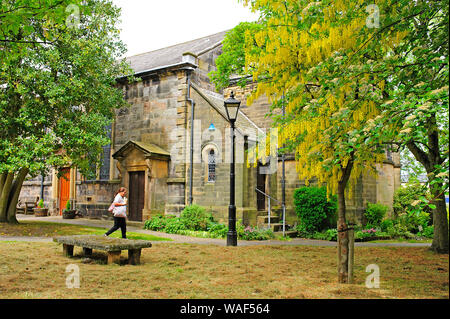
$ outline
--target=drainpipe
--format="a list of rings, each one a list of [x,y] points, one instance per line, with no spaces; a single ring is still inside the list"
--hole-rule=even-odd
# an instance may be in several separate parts
[[[193,168],[194,146],[194,117],[195,103],[190,96],[191,82],[191,76],[196,67],[197,67],[196,62],[197,57],[194,53],[186,52],[182,56],[182,61],[190,64],[191,65],[184,68],[187,74],[187,85],[186,100],[190,102],[191,107],[190,130],[190,157],[189,180],[189,195],[188,200],[190,206],[193,201],[193,194],[192,196],[193,188]]]
[[[45,175],[42,171],[41,175],[41,179],[40,192],[40,199],[42,199],[43,201],[44,197],[44,183]]]
[[[187,99],[190,103],[191,107],[190,130],[190,157],[189,180],[189,205],[192,205],[193,199],[193,164],[194,142],[194,117],[195,103],[192,98],[191,100],[190,94],[191,82],[191,76],[193,69],[191,69],[187,71],[187,96],[186,101]]]

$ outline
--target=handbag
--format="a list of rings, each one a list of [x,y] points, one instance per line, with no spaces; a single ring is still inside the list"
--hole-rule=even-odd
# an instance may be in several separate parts
[[[114,206],[115,208],[114,202],[113,202],[108,209],[109,212],[113,212]]]

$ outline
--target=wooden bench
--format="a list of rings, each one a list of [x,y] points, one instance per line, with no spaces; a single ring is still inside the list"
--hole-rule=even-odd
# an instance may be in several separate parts
[[[74,246],[79,246],[83,248],[83,254],[86,256],[91,256],[93,249],[106,251],[108,255],[108,264],[121,262],[120,261],[121,250],[128,250],[128,263],[134,265],[140,264],[141,249],[151,247],[152,245],[149,241],[143,240],[134,240],[93,235],[74,235],[72,236],[62,236],[54,237],[53,241],[63,244],[63,253],[67,256],[73,256],[73,250]]]
[[[25,214],[34,214],[33,208],[37,207],[36,206],[36,200],[34,200],[34,201],[27,198],[28,199],[23,200],[19,200],[16,209],[16,213]]]

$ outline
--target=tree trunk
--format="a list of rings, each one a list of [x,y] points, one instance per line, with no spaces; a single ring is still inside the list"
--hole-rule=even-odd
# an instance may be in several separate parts
[[[338,235],[338,283],[348,283],[348,273],[349,251],[349,241],[345,213],[346,208],[345,205],[345,185],[341,182],[339,182],[338,189],[338,221],[337,225]]]
[[[341,167],[342,173],[342,177],[338,184],[338,189],[337,193],[338,201],[338,220],[337,224],[338,236],[338,283],[349,283],[353,282],[353,278],[349,278],[349,266],[352,267],[353,257],[349,255],[354,248],[349,246],[354,244],[349,241],[349,232],[346,220],[345,190],[345,189],[350,177],[353,166],[353,160],[350,160],[346,167]],[[351,270],[350,275],[353,275]],[[351,157],[353,158],[353,151]]]
[[[26,168],[22,168],[19,172],[19,173],[12,186],[10,193],[8,206],[7,213],[7,222],[11,224],[16,223],[17,225],[18,222],[16,218],[16,209],[19,197],[22,187],[24,181],[30,169]]]
[[[7,220],[7,211],[9,199],[10,190],[11,190],[14,177],[14,173],[10,172],[8,172],[7,176],[3,185],[1,194],[0,195],[0,222],[6,222]]]
[[[446,207],[445,200],[445,195],[443,191],[442,193],[443,186],[438,183],[432,187],[432,194],[434,199],[432,203],[437,207],[433,211],[433,218],[434,234],[432,244],[430,249],[437,253],[449,253],[449,229],[448,224]]]
[[[2,191],[7,175],[7,173],[5,172],[1,174],[0,175],[0,196],[2,192]]]
[[[433,211],[433,215],[434,235],[431,250],[438,253],[449,253],[449,232],[446,208],[444,191],[442,183],[437,183],[431,186],[431,191],[433,198],[432,202],[436,207]],[[436,166],[441,166],[444,161],[441,157],[439,149],[439,136],[437,130],[436,119],[435,115],[428,119],[428,143],[427,147],[429,151],[428,153],[425,152],[412,141],[411,141],[406,144],[408,148],[414,156],[424,167],[429,177],[433,173]]]

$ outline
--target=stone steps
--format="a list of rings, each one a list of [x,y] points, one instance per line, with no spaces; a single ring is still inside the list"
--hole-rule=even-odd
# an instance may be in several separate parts
[[[264,225],[269,223],[269,216],[267,215],[263,216],[257,216],[257,225],[263,227]],[[270,223],[277,223],[280,221],[280,217],[276,215],[271,215],[270,218]]]
[[[286,237],[290,237],[293,238],[297,236],[297,231],[293,230],[285,230],[285,235]],[[278,231],[273,233],[276,235],[281,235],[281,236],[283,235],[283,231]]]
[[[272,231],[276,234],[282,235],[283,233],[283,225],[280,221],[280,216],[273,214],[271,214],[270,219],[270,227]],[[267,215],[259,215],[261,216],[257,216],[257,226],[261,228],[269,228],[269,216]],[[285,233],[285,235],[291,237],[295,237],[297,233],[297,231],[293,230],[289,230],[289,228],[286,224]]]

